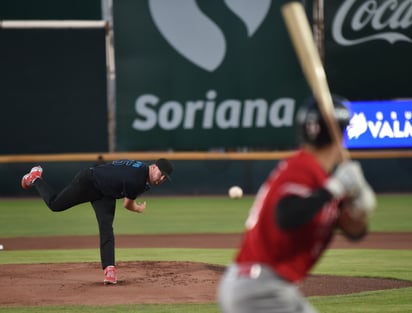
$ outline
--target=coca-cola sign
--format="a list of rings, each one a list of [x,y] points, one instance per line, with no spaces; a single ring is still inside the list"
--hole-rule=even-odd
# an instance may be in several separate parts
[[[336,93],[341,94],[351,100],[369,100],[403,98],[412,98],[412,90],[410,80],[410,70],[412,66],[412,8],[412,0],[324,0],[324,62],[330,88]]]
[[[332,29],[332,35],[334,40],[341,45],[346,46],[355,45],[374,40],[385,40],[392,44],[396,42],[401,41],[412,43],[412,39],[405,34],[406,30],[410,29],[412,22],[412,0],[406,0],[402,1],[394,0],[387,0],[383,1],[373,0],[364,1],[354,0],[345,0],[339,7],[333,20]],[[351,32],[344,32],[344,26],[349,27]],[[364,35],[366,29],[368,34]]]

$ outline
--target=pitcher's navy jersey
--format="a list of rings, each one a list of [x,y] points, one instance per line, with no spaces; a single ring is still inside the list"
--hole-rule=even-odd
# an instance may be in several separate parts
[[[97,187],[105,195],[118,199],[123,198],[136,199],[141,194],[149,189],[150,187],[147,182],[149,173],[149,169],[147,165],[139,161],[129,160],[117,160],[110,163],[99,165],[93,168],[92,168]]]

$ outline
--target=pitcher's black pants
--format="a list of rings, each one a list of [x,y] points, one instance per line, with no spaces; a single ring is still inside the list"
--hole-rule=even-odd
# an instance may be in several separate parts
[[[51,211],[58,212],[66,210],[81,203],[90,202],[95,212],[98,223],[100,238],[100,252],[102,269],[110,265],[115,265],[115,242],[113,228],[113,224],[115,213],[116,199],[109,197],[103,195],[95,186],[93,175],[93,170],[89,167],[78,172],[69,185],[66,186],[60,193],[56,193],[43,179],[36,179],[34,185],[40,195]]]

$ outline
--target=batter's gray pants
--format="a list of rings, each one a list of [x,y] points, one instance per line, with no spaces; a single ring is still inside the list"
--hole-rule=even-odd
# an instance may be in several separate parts
[[[286,281],[274,274],[270,268],[264,265],[258,264],[248,264],[242,265],[232,264],[226,270],[219,284],[217,297],[222,313],[316,313],[316,310],[309,304],[301,293],[296,285]]]

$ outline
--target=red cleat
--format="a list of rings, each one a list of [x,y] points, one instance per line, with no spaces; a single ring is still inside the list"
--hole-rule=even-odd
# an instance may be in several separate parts
[[[115,266],[107,266],[104,270],[104,284],[115,284],[117,283],[116,270]]]
[[[31,187],[36,179],[41,178],[42,178],[42,174],[43,170],[41,166],[36,166],[29,170],[31,171],[22,177],[21,184],[22,188],[27,189]]]

